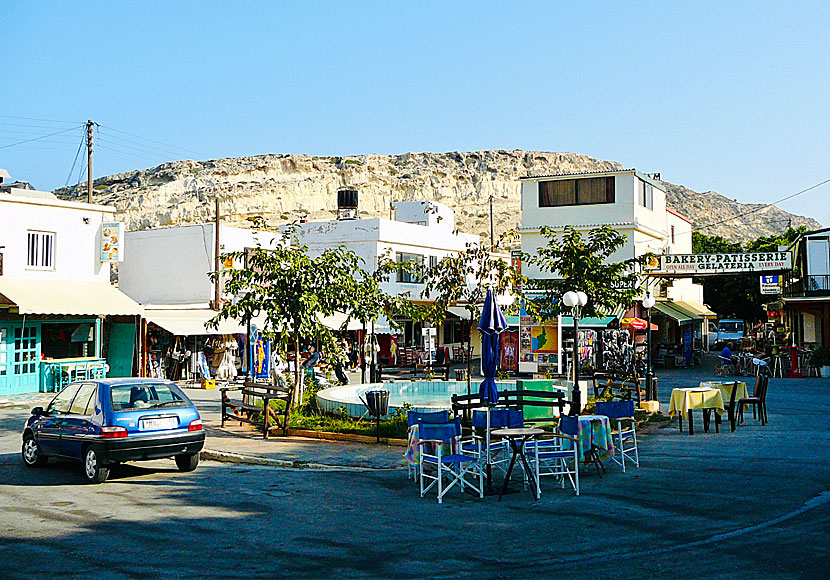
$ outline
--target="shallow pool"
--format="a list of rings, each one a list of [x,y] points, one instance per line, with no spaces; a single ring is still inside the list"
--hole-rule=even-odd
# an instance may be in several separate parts
[[[451,408],[451,395],[456,394],[467,394],[467,381],[399,381],[382,383],[339,386],[319,391],[316,396],[318,407],[323,411],[334,412],[342,406],[350,416],[360,418],[367,412],[361,399],[366,391],[381,388],[390,391],[389,412],[388,417],[405,404],[411,405],[414,410],[425,411],[434,411]],[[516,385],[514,381],[497,381],[498,390],[515,389]],[[481,379],[471,382],[471,392],[478,393]]]

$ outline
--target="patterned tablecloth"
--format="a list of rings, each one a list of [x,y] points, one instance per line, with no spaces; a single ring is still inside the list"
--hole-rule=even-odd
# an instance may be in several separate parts
[[[418,445],[419,437],[419,425],[415,424],[409,428],[407,440],[408,440],[406,451],[403,455],[406,461],[413,465],[418,465],[420,461],[420,454],[421,446]],[[446,444],[442,445],[442,455],[449,455],[458,453],[458,440],[456,439],[450,444]],[[436,445],[431,443],[425,445],[429,454],[436,454]]]
[[[692,409],[714,409],[717,413],[722,414],[725,412],[723,397],[720,389],[711,387],[693,387],[691,388],[677,388],[672,390],[668,414],[672,416],[679,412],[685,414]]]
[[[590,449],[592,444],[597,448],[599,459],[604,463],[611,459],[615,453],[611,431],[611,424],[608,416],[598,415],[584,415],[579,417],[579,457],[580,461],[584,461],[584,456]]]
[[[721,382],[711,381],[705,381],[700,383],[699,388],[718,388],[721,392],[722,399],[725,402],[730,400],[731,392],[736,382],[734,381],[725,381]],[[741,381],[737,381],[737,392],[735,398],[736,401],[742,398],[748,398],[748,391],[746,383]]]

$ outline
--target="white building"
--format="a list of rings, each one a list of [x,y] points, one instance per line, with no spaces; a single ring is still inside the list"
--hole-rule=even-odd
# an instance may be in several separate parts
[[[666,205],[666,190],[657,180],[634,169],[628,170],[528,177],[521,180],[522,204],[522,219],[520,228],[522,251],[534,255],[547,241],[539,232],[544,225],[562,231],[568,225],[583,233],[603,225],[609,225],[616,231],[626,236],[625,244],[608,259],[612,261],[622,261],[647,254],[692,253],[692,222]],[[689,279],[662,280],[648,279],[648,288],[658,301],[655,310],[681,326],[691,323],[700,324],[704,318],[715,314],[703,305],[703,288]],[[549,273],[542,273],[531,264],[522,272],[529,277],[550,277]],[[661,338],[667,342],[678,341],[677,331],[670,336],[661,328]],[[640,308],[627,314],[642,316]],[[706,327],[702,325],[696,329],[705,335]]]
[[[60,200],[50,192],[37,191],[24,182],[2,184],[2,179],[9,175],[0,169],[0,395],[55,389],[72,379],[91,375],[102,376],[106,369],[104,357],[105,345],[109,362],[125,375],[131,374],[135,316],[140,314],[140,307],[110,284],[110,261],[114,249],[123,251],[123,240],[117,240],[118,225],[109,225],[116,211],[110,206]],[[109,328],[110,344],[102,344],[102,327],[105,316],[124,316],[133,321],[132,329],[115,325]],[[108,240],[101,239],[106,231]]]
[[[370,272],[376,267],[379,258],[388,252],[389,256],[396,261],[417,261],[431,267],[443,258],[465,250],[469,244],[480,244],[479,235],[460,233],[455,230],[454,211],[445,205],[434,201],[408,201],[392,203],[394,219],[375,218],[367,219],[343,219],[300,224],[298,232],[299,240],[308,246],[311,253],[318,254],[331,247],[343,246],[352,251],[364,261],[363,267]],[[422,283],[401,270],[382,286],[385,292],[396,295],[408,292],[414,299],[418,299],[423,287]],[[438,342],[444,345],[460,345],[468,339],[463,334],[461,320],[456,316],[452,316],[438,331]],[[397,337],[399,346],[420,346],[422,342],[422,326],[408,321],[403,321],[404,329]],[[389,356],[389,335],[380,340],[382,360]],[[459,309],[458,314],[466,315]]]

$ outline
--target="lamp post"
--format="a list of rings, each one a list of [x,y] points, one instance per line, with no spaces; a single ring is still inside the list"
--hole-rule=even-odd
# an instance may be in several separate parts
[[[569,291],[563,295],[562,300],[565,305],[573,309],[574,337],[573,349],[574,383],[572,394],[572,399],[574,403],[571,407],[570,412],[573,415],[578,415],[581,411],[581,393],[579,385],[579,373],[580,369],[579,350],[579,323],[580,309],[586,305],[588,299],[586,293],[579,291]]]
[[[652,349],[651,320],[651,310],[657,301],[649,294],[642,301],[642,306],[647,310],[647,338],[646,353],[647,357],[646,366],[646,391],[647,397],[651,400],[656,400],[656,393],[654,393],[652,359],[651,353]]]

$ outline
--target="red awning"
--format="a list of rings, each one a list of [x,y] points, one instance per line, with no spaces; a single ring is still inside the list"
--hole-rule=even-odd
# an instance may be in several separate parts
[[[626,318],[621,321],[621,326],[624,327],[630,328],[634,330],[646,330],[648,326],[648,322],[642,319],[634,317],[635,318]],[[658,326],[651,322],[651,330],[654,331],[658,330]]]

